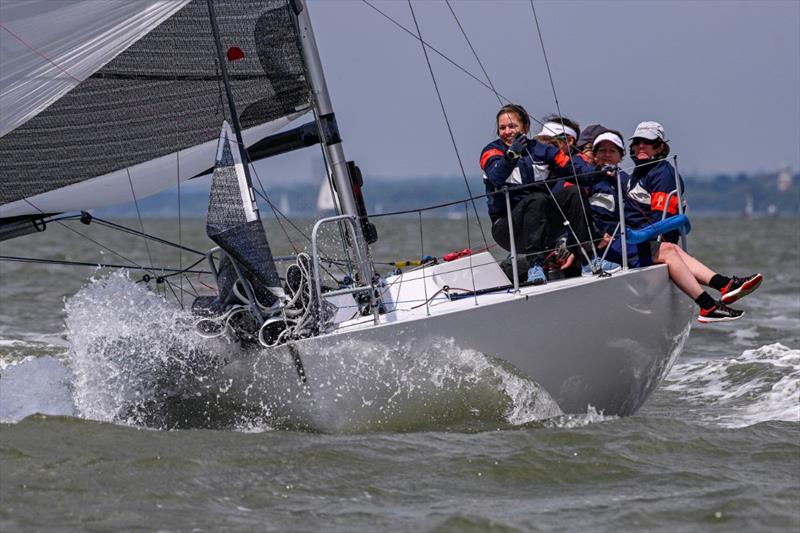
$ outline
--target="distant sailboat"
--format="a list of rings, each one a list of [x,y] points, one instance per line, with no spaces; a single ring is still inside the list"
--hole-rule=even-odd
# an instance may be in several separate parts
[[[784,192],[788,190],[791,186],[791,174],[789,164],[783,163],[778,174],[777,183],[777,188],[779,192]]]
[[[317,213],[330,213],[336,211],[336,206],[333,194],[328,180],[326,178],[321,184],[318,193],[316,203],[316,209]]]
[[[746,203],[744,208],[742,212],[742,217],[748,219],[753,218],[754,212],[754,202],[752,194],[748,194],[746,199]]]
[[[279,202],[279,209],[285,216],[289,216],[291,213],[291,207],[288,195],[284,193],[281,196]]]

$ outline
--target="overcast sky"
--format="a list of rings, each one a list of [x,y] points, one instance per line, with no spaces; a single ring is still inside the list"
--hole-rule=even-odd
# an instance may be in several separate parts
[[[663,124],[684,175],[773,171],[783,162],[800,169],[800,1],[585,1],[535,2],[562,113],[585,125],[596,121],[630,135],[639,120],[657,120]],[[360,0],[310,0],[311,15],[347,157],[357,161],[367,176],[394,177],[461,174],[460,168],[419,43]],[[454,10],[498,91],[539,118],[557,110],[528,0],[496,2],[450,0]],[[467,176],[479,174],[479,151],[494,138],[493,121],[499,104],[494,94],[434,53],[429,53]],[[444,1],[414,1],[413,5],[425,40],[483,80],[482,72]],[[280,175],[292,179],[307,179],[318,164],[309,163],[309,150],[268,163],[269,180]],[[414,25],[407,1],[377,1],[374,5],[413,31]]]

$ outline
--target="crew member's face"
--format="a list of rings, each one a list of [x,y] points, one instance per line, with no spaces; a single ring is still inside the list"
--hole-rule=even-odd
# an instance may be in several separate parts
[[[618,165],[622,158],[618,147],[610,141],[604,140],[599,143],[594,154],[595,164],[599,166],[608,165]]]
[[[564,136],[560,136],[556,137],[557,145],[559,149],[562,153],[569,154],[570,152],[570,146],[574,145],[575,139],[571,136],[568,135]]]
[[[592,143],[587,143],[583,148],[581,152],[584,158],[588,163],[593,164],[595,160],[594,157],[594,153],[592,149]]]
[[[498,135],[505,145],[510,146],[517,134],[521,133],[523,134],[527,133],[523,128],[521,118],[515,113],[506,112],[500,115],[497,126],[498,128]]]
[[[655,142],[649,139],[637,138],[633,140],[634,154],[636,159],[643,160],[648,160],[653,158],[660,150],[655,147]]]

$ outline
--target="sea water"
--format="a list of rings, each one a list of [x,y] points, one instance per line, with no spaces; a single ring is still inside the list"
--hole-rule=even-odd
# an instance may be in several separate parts
[[[174,301],[184,294],[184,308],[208,280],[196,275],[171,286],[143,281],[141,272],[3,262],[0,268],[0,530],[177,530],[373,531],[685,530],[796,531],[800,526],[800,267],[797,220],[697,219],[690,237],[690,252],[723,273],[764,273],[763,287],[737,304],[748,313],[738,323],[694,326],[686,347],[667,379],[635,416],[619,419],[590,409],[582,415],[564,415],[537,382],[475,352],[458,350],[447,338],[413,354],[353,344],[349,366],[331,378],[324,395],[311,401],[293,391],[243,403],[234,383],[208,380],[205,370],[217,368],[233,346],[223,338],[203,339],[193,334],[192,316]],[[69,229],[52,224],[44,234],[2,243],[2,254],[112,263],[190,263],[193,259],[128,237],[75,225]],[[463,221],[435,220],[404,220],[382,225],[375,258],[386,263],[481,246],[480,227],[466,233]],[[149,222],[145,230],[203,249],[202,222]],[[268,228],[277,255],[308,247],[300,234]],[[74,231],[90,234],[94,243]]]

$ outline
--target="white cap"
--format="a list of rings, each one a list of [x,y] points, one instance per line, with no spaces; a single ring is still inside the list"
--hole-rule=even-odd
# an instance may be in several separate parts
[[[660,123],[652,121],[645,121],[638,124],[634,133],[629,139],[642,138],[652,140],[659,140],[667,143],[663,126]]]
[[[568,126],[562,124],[558,122],[551,121],[544,123],[542,129],[537,135],[551,136],[566,135],[572,136],[574,139],[578,139],[578,135],[576,131]]]
[[[625,149],[623,141],[620,136],[613,132],[607,131],[597,136],[593,142],[592,147],[593,149],[597,147],[599,143],[605,141],[609,141],[624,151]]]

